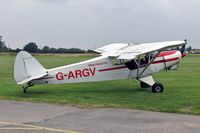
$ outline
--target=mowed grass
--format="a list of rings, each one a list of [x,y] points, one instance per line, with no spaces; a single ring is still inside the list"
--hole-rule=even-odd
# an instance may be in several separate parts
[[[178,70],[174,71],[165,71],[157,73],[154,76],[155,80],[164,84],[165,88],[165,92],[162,94],[157,94],[151,93],[150,89],[141,89],[138,81],[132,80],[123,80],[109,81],[86,83],[67,84],[51,85],[36,85],[28,89],[28,93],[26,94],[23,93],[21,87],[16,84],[13,78],[13,67],[14,63],[15,55],[4,54],[0,54],[0,99],[7,99],[23,101],[40,102],[44,102],[62,104],[74,105],[80,107],[106,107],[129,108],[146,110],[166,112],[173,112],[180,113],[195,114],[200,115],[200,56],[196,55],[190,55],[183,59]],[[52,55],[34,55],[45,68],[51,68],[59,66],[77,62],[96,57],[91,55],[72,55],[68,56]]]

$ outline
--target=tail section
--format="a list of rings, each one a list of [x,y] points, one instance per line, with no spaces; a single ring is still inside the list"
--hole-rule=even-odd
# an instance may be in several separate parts
[[[14,69],[14,77],[17,84],[23,85],[28,83],[32,80],[40,78],[47,75],[47,72],[45,68],[33,57],[28,52],[22,51],[18,53],[15,60]]]

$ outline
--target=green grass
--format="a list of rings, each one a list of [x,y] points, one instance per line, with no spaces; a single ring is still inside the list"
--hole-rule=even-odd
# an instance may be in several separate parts
[[[121,80],[100,82],[86,83],[69,84],[49,85],[37,85],[33,87],[28,89],[28,93],[24,94],[21,89],[21,87],[16,84],[13,78],[13,68],[14,60],[15,56],[7,54],[0,54],[0,99],[7,99],[23,101],[39,102],[43,102],[63,104],[74,105],[81,107],[110,107],[129,108],[147,110],[166,112],[173,112],[180,113],[195,114],[200,115],[200,56],[196,55],[188,56],[182,60],[179,70],[175,71],[161,72],[154,75],[155,80],[160,82],[164,84],[165,88],[165,92],[162,94],[154,94],[149,90],[139,88],[139,82],[134,80]],[[50,68],[62,65],[64,65],[89,59],[95,56],[87,56],[73,55],[69,56],[39,55],[34,56],[47,68]]]

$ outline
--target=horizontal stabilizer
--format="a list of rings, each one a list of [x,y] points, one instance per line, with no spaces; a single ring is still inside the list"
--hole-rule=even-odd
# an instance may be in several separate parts
[[[47,74],[41,74],[43,75],[33,76],[29,78],[24,79],[23,81],[17,82],[17,84],[22,85],[27,83],[32,80],[41,78],[47,76]]]

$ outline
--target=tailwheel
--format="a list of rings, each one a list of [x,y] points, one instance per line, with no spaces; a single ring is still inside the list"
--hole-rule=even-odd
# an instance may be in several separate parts
[[[160,83],[154,83],[152,87],[152,92],[155,93],[163,93],[164,89],[163,85]]]
[[[150,86],[146,83],[141,81],[140,83],[140,87],[143,88],[150,88]]]

